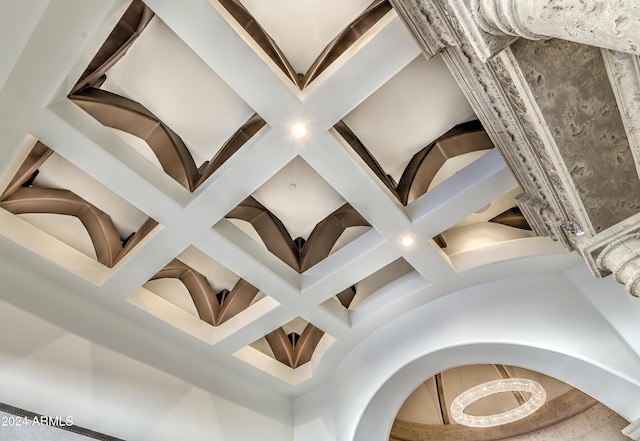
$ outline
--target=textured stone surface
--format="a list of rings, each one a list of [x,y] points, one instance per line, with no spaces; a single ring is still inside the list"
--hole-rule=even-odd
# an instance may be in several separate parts
[[[619,283],[624,283],[629,293],[634,296],[640,297],[640,234],[636,233],[621,237],[617,237],[608,244],[597,258],[598,266],[612,272]]]
[[[634,0],[585,1],[578,0],[448,0],[480,58],[485,60],[497,53],[514,39],[508,40],[508,36],[531,39],[556,38],[598,47],[607,48],[633,54],[640,55],[640,5]]]
[[[626,420],[599,402],[583,411],[558,423],[531,432],[509,437],[507,432],[503,432],[504,438],[498,434],[496,438],[505,441],[620,441],[632,439],[624,435],[621,430],[629,425]],[[423,441],[439,441],[445,439],[467,440],[472,439],[483,439],[461,432],[455,437],[444,436],[442,432],[416,432],[399,434],[393,432],[390,441],[418,440]],[[500,432],[500,427],[496,427],[497,431]]]
[[[626,129],[632,152],[636,162],[636,167],[640,173],[640,56],[602,49],[601,52],[619,109]]]
[[[598,403],[582,413],[555,425],[529,434],[521,437],[513,438],[506,438],[505,441],[544,441],[548,440],[553,441],[610,441],[627,440],[631,439],[621,433],[622,428],[628,425],[627,421],[600,403]]]
[[[538,0],[518,1],[515,6],[516,0],[480,0],[480,3],[494,5],[499,4],[501,9],[496,16],[504,16],[500,12],[504,11],[507,16],[507,21],[519,24],[521,29],[515,30],[525,36],[529,33],[553,37],[599,47],[603,47],[631,53],[640,54],[640,6],[636,0],[585,1],[581,0]]]
[[[536,429],[552,426],[557,433],[558,422],[571,421],[576,415],[580,415],[597,403],[594,399],[576,389],[572,390],[546,403],[543,407],[533,414],[525,418],[508,424],[486,428],[480,428],[466,427],[458,424],[442,425],[431,425],[408,422],[396,419],[392,427],[390,440],[417,441],[451,441],[458,440],[495,441],[510,437],[515,440],[528,440],[528,434],[537,433]]]
[[[569,173],[573,180],[593,226],[594,232],[598,232],[640,211],[640,184],[627,138],[600,54],[598,49],[561,40],[535,41],[520,40],[511,46],[517,60]]]

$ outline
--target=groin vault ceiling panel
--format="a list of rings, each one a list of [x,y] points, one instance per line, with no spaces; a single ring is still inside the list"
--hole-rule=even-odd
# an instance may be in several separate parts
[[[377,322],[406,313],[412,303],[401,299],[417,293],[442,293],[501,276],[501,264],[513,258],[561,251],[548,239],[535,236],[514,203],[520,189],[440,57],[425,59],[389,3],[381,0],[348,2],[278,1],[279,15],[259,1],[210,0],[194,20],[195,9],[173,2],[136,0],[108,17],[101,38],[67,63],[63,91],[45,106],[46,121],[18,143],[6,146],[14,155],[1,165],[0,234],[52,263],[90,283],[86,295],[155,331],[159,338],[173,339],[212,362],[287,393],[300,393],[326,382],[343,355]]]

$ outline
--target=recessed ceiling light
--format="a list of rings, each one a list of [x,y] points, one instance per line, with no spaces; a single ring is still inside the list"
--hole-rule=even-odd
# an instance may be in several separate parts
[[[402,237],[401,242],[403,246],[403,247],[408,248],[414,245],[415,241],[415,238],[411,235],[406,235]]]
[[[308,129],[307,125],[301,122],[295,122],[291,127],[291,133],[293,137],[297,139],[301,139],[305,137],[308,133]]]

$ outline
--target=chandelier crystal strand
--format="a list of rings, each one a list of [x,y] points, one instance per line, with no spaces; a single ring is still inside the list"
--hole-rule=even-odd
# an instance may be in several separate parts
[[[540,408],[545,403],[546,397],[546,393],[543,387],[538,383],[530,379],[518,378],[510,378],[491,381],[475,386],[460,394],[451,404],[451,417],[458,423],[470,427],[491,427],[505,424],[516,421],[530,415]],[[502,392],[515,392],[513,391],[531,392],[530,398],[523,404],[513,409],[498,414],[483,416],[476,416],[465,414],[464,409],[474,402],[487,396]]]

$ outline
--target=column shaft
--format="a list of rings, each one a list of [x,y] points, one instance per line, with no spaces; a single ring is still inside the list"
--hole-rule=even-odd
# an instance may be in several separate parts
[[[525,1],[509,0],[471,0],[470,6],[479,26],[486,32],[496,35],[505,34],[532,39],[550,37],[640,55],[640,3],[633,0],[586,1],[572,0],[529,0]]]

